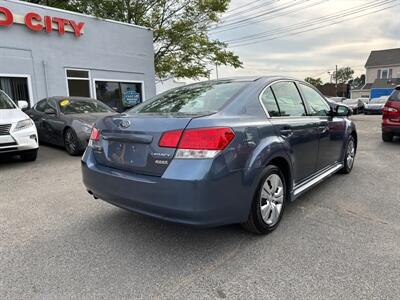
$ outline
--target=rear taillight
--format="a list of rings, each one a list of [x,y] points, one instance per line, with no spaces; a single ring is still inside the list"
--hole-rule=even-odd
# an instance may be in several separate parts
[[[174,157],[184,159],[191,159],[214,158],[218,153],[226,148],[231,142],[234,139],[235,135],[231,128],[225,127],[217,127],[215,128],[207,128],[189,129],[182,131],[181,130],[165,132],[162,136],[159,143],[160,147],[178,148],[178,149]]]
[[[385,107],[382,108],[383,117],[396,117],[400,116],[400,110],[396,108],[392,107],[390,102],[387,102],[385,106]]]
[[[93,127],[91,132],[90,139],[92,141],[99,141],[100,139],[100,130],[99,130],[95,127]]]
[[[182,134],[183,130],[173,130],[175,131],[170,131],[163,133],[160,139],[159,144],[160,147],[173,148],[177,148],[180,138]]]

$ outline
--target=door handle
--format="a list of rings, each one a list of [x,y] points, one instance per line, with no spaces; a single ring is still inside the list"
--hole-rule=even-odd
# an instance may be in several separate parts
[[[280,130],[280,132],[281,136],[285,137],[289,137],[293,134],[293,130],[289,128],[284,128]]]
[[[325,133],[329,131],[329,126],[327,125],[319,125],[318,127],[321,133]]]

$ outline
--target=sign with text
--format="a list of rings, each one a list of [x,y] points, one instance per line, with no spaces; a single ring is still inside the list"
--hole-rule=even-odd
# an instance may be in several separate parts
[[[69,32],[73,33],[76,37],[80,37],[83,33],[83,29],[85,24],[84,22],[75,22],[74,20],[66,19],[58,17],[47,16],[42,16],[34,12],[29,12],[22,16],[13,14],[12,11],[5,7],[0,6],[0,27],[4,26],[5,27],[11,26],[14,24],[24,24],[28,28],[33,31],[44,31],[48,33],[52,32],[53,30],[58,32],[60,35],[64,35],[65,32]]]

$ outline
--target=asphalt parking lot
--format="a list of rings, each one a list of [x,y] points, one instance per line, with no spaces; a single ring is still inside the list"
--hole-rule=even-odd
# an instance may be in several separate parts
[[[25,163],[16,161],[0,163],[0,299],[126,298],[203,299],[292,299],[297,298],[329,299],[400,299],[400,141],[382,143],[380,135],[380,116],[353,116],[358,129],[359,145],[355,166],[351,175],[335,175],[290,205],[279,228],[268,236],[255,236],[244,231],[236,225],[212,229],[195,229],[165,222],[127,212],[90,197],[81,183],[80,158],[69,156],[63,149],[41,146],[37,162]]]

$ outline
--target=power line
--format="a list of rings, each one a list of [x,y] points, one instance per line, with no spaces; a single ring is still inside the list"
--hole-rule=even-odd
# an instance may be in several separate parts
[[[237,47],[255,44],[266,41],[269,41],[279,39],[284,37],[293,36],[324,28],[334,25],[360,18],[369,15],[377,13],[397,6],[400,5],[400,3],[396,3],[398,4],[393,5],[377,10],[357,16],[353,17],[353,18],[327,24],[316,27],[309,29],[291,33],[284,34],[280,36],[275,37],[266,39],[261,39],[258,41],[251,42],[233,45],[231,46],[233,47]]]
[[[280,14],[273,15],[268,17],[268,21],[276,18],[288,15],[292,13],[298,13],[298,12],[321,4],[331,0],[319,0],[321,1],[315,3],[311,3],[305,6],[287,11]],[[226,27],[228,27],[229,28],[224,28],[225,26],[222,26],[222,29],[218,28],[217,28],[210,33],[214,34],[232,30],[239,28],[241,29],[250,25],[262,22],[266,20],[267,18],[262,18],[258,20],[257,19],[253,20],[250,21],[244,24],[230,27],[228,24]]]
[[[228,20],[235,17],[255,10],[259,8],[263,8],[263,7],[271,5],[281,0],[270,0],[272,1],[264,2],[256,6],[250,7],[248,6],[250,5],[246,5],[246,9],[244,10],[239,11],[235,13],[225,16],[222,17],[222,21],[223,19],[224,21],[228,19]]]
[[[348,16],[355,16],[353,15],[367,10],[375,8],[398,1],[399,0],[385,0],[377,2],[373,1],[365,5],[356,7],[349,10],[343,10],[337,13],[324,16],[311,20],[304,22],[300,22],[292,25],[280,27],[275,29],[263,32],[256,34],[248,35],[240,38],[224,41],[225,42],[233,44],[242,44],[244,41],[247,45],[247,41],[262,39],[263,38],[280,34],[285,34],[294,31],[303,29],[314,25],[318,25],[322,24],[327,21],[333,20],[342,19]]]
[[[258,2],[262,1],[264,0],[255,0],[250,2],[235,8],[228,11],[227,13],[230,13],[234,11],[239,10],[244,7],[248,7],[248,6]]]
[[[246,18],[240,19],[237,21],[229,22],[225,24],[219,25],[215,27],[210,29],[211,30],[217,30],[215,29],[220,28],[223,26],[229,26],[243,23],[250,20],[255,20],[253,19],[257,18],[287,9],[287,8],[291,8],[300,4],[311,0],[303,0],[293,4],[287,4],[278,6],[272,9],[265,12],[260,13],[258,12],[255,14],[251,15],[247,15]]]
[[[278,33],[296,29],[301,29],[307,26],[309,26],[333,19],[342,18],[346,16],[351,15],[354,13],[358,13],[370,8],[373,8],[377,6],[389,3],[397,0],[382,0],[378,1],[372,1],[366,4],[354,7],[350,9],[342,10],[335,13],[316,18],[305,22],[301,22],[294,24],[277,28],[259,33],[255,34],[249,35],[235,39],[224,41],[229,43],[238,41],[241,42],[261,37],[267,37],[265,36],[275,35]]]

